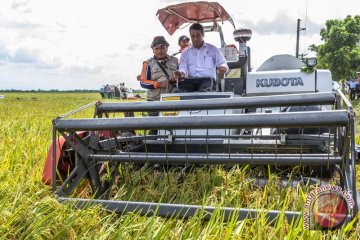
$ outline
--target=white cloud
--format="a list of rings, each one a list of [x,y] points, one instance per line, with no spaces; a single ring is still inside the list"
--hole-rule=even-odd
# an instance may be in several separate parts
[[[26,13],[31,12],[31,9],[29,7],[29,2],[25,0],[14,0],[11,5],[11,8],[15,10],[19,10],[18,11]]]
[[[33,49],[19,48],[11,54],[11,61],[17,63],[32,63],[36,64],[42,61],[41,60],[40,51],[37,49]]]
[[[69,70],[71,73],[83,75],[84,74],[98,74],[102,72],[102,66],[100,65],[94,65],[85,63],[83,64],[76,64],[68,66],[65,66],[65,69]]]

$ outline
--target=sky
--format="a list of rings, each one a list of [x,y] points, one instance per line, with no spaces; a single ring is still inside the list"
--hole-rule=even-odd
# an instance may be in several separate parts
[[[188,26],[177,30],[171,37],[165,30],[156,16],[157,10],[170,5],[188,1],[160,0],[133,0],[129,1],[115,0],[0,0],[0,89],[36,90],[41,89],[46,90],[99,89],[102,84],[118,84],[123,82],[130,88],[141,89],[136,77],[140,73],[143,61],[153,56],[150,45],[154,36],[163,35],[170,44],[169,49],[170,54],[178,50],[177,40],[180,35],[188,35]],[[251,28],[253,35],[248,45],[251,49],[251,64],[254,70],[270,57],[277,54],[288,54],[295,55],[297,19],[301,19],[301,27],[307,29],[300,32],[299,53],[308,53],[307,47],[311,44],[321,44],[320,29],[324,27],[327,19],[342,19],[349,15],[360,15],[360,0],[274,0],[270,1],[258,0],[245,1],[223,0],[218,1],[227,11],[235,22],[236,28]],[[222,25],[226,44],[236,43],[232,37],[233,28],[228,21]],[[219,44],[219,37],[211,33],[205,33],[205,41],[215,44]]]

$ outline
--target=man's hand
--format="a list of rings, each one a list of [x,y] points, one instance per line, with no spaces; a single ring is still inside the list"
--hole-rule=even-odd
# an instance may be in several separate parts
[[[169,80],[174,83],[175,82],[177,81],[177,77],[175,73],[170,77],[170,79]]]
[[[218,72],[221,74],[225,74],[227,71],[228,70],[227,67],[221,66],[219,67],[218,68]]]
[[[179,71],[175,71],[174,74],[175,78],[182,79],[186,78],[185,77],[185,73]]]

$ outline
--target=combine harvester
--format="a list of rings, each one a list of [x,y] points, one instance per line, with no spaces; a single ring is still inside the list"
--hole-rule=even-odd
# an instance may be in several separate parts
[[[356,188],[356,165],[358,157],[355,142],[354,113],[351,104],[340,90],[333,90],[331,73],[327,70],[315,70],[311,73],[300,71],[303,64],[300,60],[288,55],[278,55],[269,59],[255,73],[250,70],[250,49],[247,44],[251,37],[251,29],[236,29],[231,18],[221,5],[215,2],[190,2],[174,5],[158,10],[158,18],[171,35],[185,23],[199,22],[205,26],[205,30],[219,33],[221,42],[220,46],[226,57],[230,69],[241,69],[239,77],[219,79],[218,92],[201,92],[164,94],[160,102],[92,103],[56,118],[53,122],[53,140],[46,161],[43,178],[44,183],[51,185],[60,202],[75,202],[80,206],[92,204],[100,204],[106,209],[120,213],[135,212],[144,215],[154,215],[169,217],[189,218],[202,209],[207,213],[204,218],[208,220],[217,207],[149,202],[123,201],[112,200],[114,188],[118,185],[119,166],[151,164],[163,166],[187,166],[220,165],[229,166],[242,165],[279,167],[287,170],[296,166],[302,169],[299,179],[285,180],[289,175],[280,176],[285,184],[302,183],[328,187],[332,176],[337,175],[336,189],[344,190],[346,194],[327,194],[336,203],[323,212],[318,212],[318,216],[329,220],[325,225],[323,221],[318,223],[323,228],[335,228],[354,218],[358,211],[359,197]],[[221,207],[225,221],[235,213],[239,220],[256,217],[266,210],[256,209]],[[239,43],[239,54],[235,46],[226,46],[220,23],[229,21],[234,26],[233,39]],[[266,214],[270,222],[281,216],[285,216],[290,222],[299,218],[301,212],[275,210],[267,209]],[[89,107],[94,107],[94,117],[85,119],[69,118],[72,114],[80,112]],[[86,182],[90,183],[93,198],[89,199],[77,198],[76,194],[83,189]],[[142,112],[161,112],[160,117],[130,117]],[[308,67],[314,67],[317,59],[307,59]],[[260,179],[254,178],[254,183],[263,184],[267,177]],[[148,135],[149,130],[158,129],[157,135]],[[104,179],[104,168],[108,176]]]

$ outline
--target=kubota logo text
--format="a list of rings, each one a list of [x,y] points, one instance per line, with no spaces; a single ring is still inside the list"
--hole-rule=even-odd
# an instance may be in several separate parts
[[[304,85],[302,80],[301,77],[294,77],[290,78],[272,78],[266,79],[268,78],[262,79],[256,79],[256,87],[275,87],[284,86],[284,87],[289,85],[292,86],[302,86]]]

